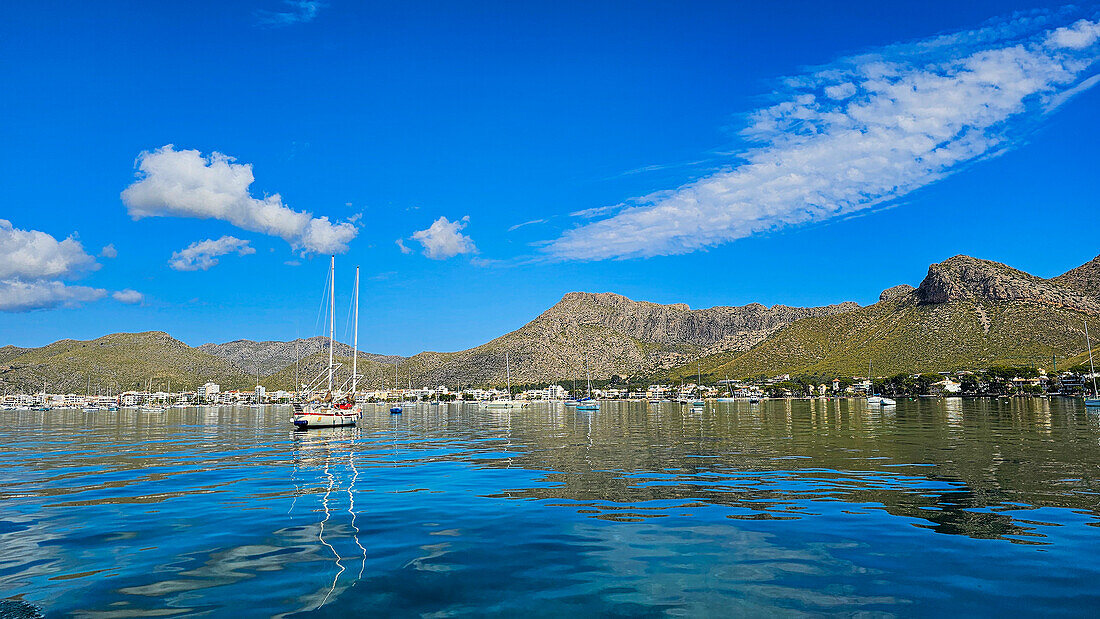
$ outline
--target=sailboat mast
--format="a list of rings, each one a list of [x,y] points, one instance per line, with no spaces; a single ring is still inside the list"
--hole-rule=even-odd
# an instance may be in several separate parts
[[[508,391],[508,399],[511,399],[512,395],[511,385],[510,378],[510,371],[509,356],[508,352],[505,353],[506,367],[506,371]]]
[[[334,255],[332,255],[330,265],[330,311],[329,330],[330,334],[328,367],[327,380],[327,388],[330,393],[332,390],[332,382],[333,378],[332,373],[333,358],[334,338],[334,323],[335,311],[334,288]]]
[[[357,387],[357,357],[358,335],[358,318],[359,296],[359,268],[357,265],[355,276],[354,320],[353,353],[353,357],[352,396],[354,401]]]
[[[591,379],[590,374],[589,361],[587,352],[586,351],[585,360],[586,371],[587,389],[587,394],[590,399],[591,397]]]
[[[1086,340],[1086,345],[1089,352],[1090,368],[1090,372],[1092,376],[1093,394],[1096,398],[1097,392],[1095,370],[1094,364],[1091,344],[1088,333],[1087,324],[1087,319],[1084,323]]]

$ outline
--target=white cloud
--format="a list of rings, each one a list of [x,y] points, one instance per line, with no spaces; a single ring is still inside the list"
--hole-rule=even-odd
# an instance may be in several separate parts
[[[207,270],[219,263],[217,257],[233,253],[243,256],[255,253],[255,249],[251,247],[248,240],[244,240],[231,236],[224,236],[217,239],[208,239],[192,243],[186,248],[173,253],[168,263],[173,270],[182,271],[188,271]]]
[[[461,254],[476,253],[477,249],[471,238],[459,232],[468,224],[469,216],[465,216],[459,220],[452,222],[445,217],[441,217],[432,223],[429,228],[415,232],[411,237],[415,240],[420,242],[424,249],[423,254],[430,259],[442,260]]]
[[[144,300],[144,295],[137,291],[130,289],[125,289],[111,293],[112,298],[122,303],[129,304],[141,304]]]
[[[16,279],[0,280],[0,312],[22,312],[59,307],[75,307],[84,302],[99,300],[107,294],[106,290],[74,285],[67,285],[59,281],[24,281]]]
[[[316,0],[282,0],[287,10],[282,11],[260,10],[256,12],[257,22],[261,25],[275,27],[287,26],[300,23],[307,23],[313,21],[321,8],[326,5]]]
[[[687,253],[757,234],[875,208],[1019,144],[1030,129],[1066,98],[1098,82],[1089,72],[1100,57],[1100,23],[1086,20],[1055,28],[1065,13],[1026,14],[972,30],[884,48],[880,51],[844,59],[784,81],[775,103],[752,113],[742,135],[751,146],[740,155],[743,161],[672,190],[658,192],[605,209],[589,209],[576,215],[607,217],[567,231],[543,249],[558,259],[598,260]]]
[[[9,220],[0,219],[0,279],[72,279],[85,273],[100,268],[94,258],[85,252],[81,243],[71,236],[61,241],[43,231],[15,229]]]
[[[245,230],[281,237],[302,252],[341,253],[348,251],[347,245],[358,233],[357,227],[351,222],[332,223],[327,217],[313,217],[312,213],[292,210],[284,204],[279,194],[272,194],[261,199],[252,197],[249,188],[254,180],[251,164],[237,164],[233,158],[215,151],[205,158],[198,150],[177,150],[170,144],[154,151],[141,153],[137,160],[137,180],[122,192],[121,197],[134,220],[146,217],[168,216],[223,220]]]
[[[403,254],[410,254],[413,250],[404,244],[404,240],[399,238],[395,242],[398,247]]]
[[[105,258],[112,259],[117,257],[118,253],[116,249],[113,244],[108,244],[101,249],[100,256]]]

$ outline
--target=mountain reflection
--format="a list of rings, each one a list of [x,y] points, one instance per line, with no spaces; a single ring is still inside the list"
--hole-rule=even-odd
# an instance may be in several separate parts
[[[409,428],[426,438],[469,433],[502,439],[492,447],[508,457],[480,457],[475,450],[462,454],[484,467],[520,467],[543,472],[542,483],[530,488],[508,488],[485,495],[494,498],[550,500],[602,519],[631,520],[660,517],[669,509],[713,504],[730,508],[729,519],[810,518],[820,502],[844,502],[860,510],[880,509],[937,532],[981,538],[1006,538],[1019,543],[1043,543],[1035,522],[1014,516],[1037,507],[1070,508],[1097,516],[1093,471],[1099,461],[1097,422],[1071,401],[1019,400],[1006,404],[992,400],[913,401],[897,409],[870,409],[860,400],[823,400],[712,404],[699,411],[673,404],[605,403],[599,412],[579,412],[563,406],[543,405],[520,411],[471,411],[469,406],[442,412],[426,407],[411,407],[404,415]]]

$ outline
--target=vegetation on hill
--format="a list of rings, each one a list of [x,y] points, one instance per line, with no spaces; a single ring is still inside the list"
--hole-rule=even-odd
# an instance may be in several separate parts
[[[20,355],[4,360],[0,366],[0,386],[7,390],[29,392],[39,391],[45,386],[49,391],[83,393],[86,389],[115,392],[143,388],[151,382],[154,389],[164,389],[171,380],[174,389],[192,389],[211,379],[228,388],[243,387],[250,382],[249,378],[222,360],[190,347],[162,332],[118,333],[87,341],[62,340],[40,348],[28,349]]]

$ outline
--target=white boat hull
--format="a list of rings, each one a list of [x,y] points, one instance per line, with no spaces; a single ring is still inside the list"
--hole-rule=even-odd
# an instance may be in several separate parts
[[[524,401],[491,401],[484,404],[485,408],[496,409],[502,409],[523,408],[528,406],[528,403]]]
[[[317,411],[306,411],[292,415],[292,422],[297,429],[304,429],[333,427],[354,426],[361,417],[361,410],[357,408],[344,410],[336,409]]]

